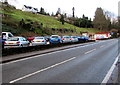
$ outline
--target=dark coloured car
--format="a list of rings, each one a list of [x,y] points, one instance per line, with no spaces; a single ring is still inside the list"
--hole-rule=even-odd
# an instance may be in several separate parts
[[[84,36],[78,36],[78,41],[79,41],[82,42],[80,41],[86,42],[88,39],[88,37]]]

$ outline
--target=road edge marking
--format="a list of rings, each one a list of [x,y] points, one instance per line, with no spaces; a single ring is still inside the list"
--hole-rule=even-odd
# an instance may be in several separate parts
[[[109,80],[111,75],[112,75],[112,73],[116,66],[116,64],[120,56],[120,53],[116,58],[110,69],[107,73],[101,84],[101,85],[106,84],[107,84],[108,80]]]
[[[40,70],[34,72],[30,74],[28,74],[24,76],[11,81],[8,83],[14,83],[21,80],[29,77],[39,73],[44,71],[48,70],[57,66],[65,63],[75,59],[77,57],[73,57],[73,58],[68,59],[61,62],[53,65]]]

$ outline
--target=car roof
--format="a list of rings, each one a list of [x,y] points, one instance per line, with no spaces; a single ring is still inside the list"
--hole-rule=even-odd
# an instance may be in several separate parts
[[[12,33],[10,32],[1,32],[4,33]]]
[[[44,40],[44,37],[34,37],[34,39],[43,38]]]
[[[60,36],[58,35],[50,35],[53,36]]]
[[[20,36],[16,36],[14,37],[10,37],[13,38],[25,38]]]
[[[45,38],[42,36],[37,36],[37,38]],[[36,38],[35,36],[34,38]]]

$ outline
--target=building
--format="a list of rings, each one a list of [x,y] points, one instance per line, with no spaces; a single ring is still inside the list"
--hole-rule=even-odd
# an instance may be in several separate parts
[[[37,13],[38,11],[38,9],[36,8],[32,8],[34,7],[24,5],[22,9],[22,11],[32,12],[33,13]]]
[[[96,40],[101,39],[110,38],[111,37],[110,33],[82,33],[83,36],[89,37],[89,40]]]

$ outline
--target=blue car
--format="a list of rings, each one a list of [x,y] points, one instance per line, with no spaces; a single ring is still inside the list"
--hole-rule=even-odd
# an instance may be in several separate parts
[[[61,43],[61,37],[57,35],[52,35],[50,38],[50,43]]]
[[[78,36],[78,41],[83,41],[84,42],[88,40],[88,37],[84,36]]]

